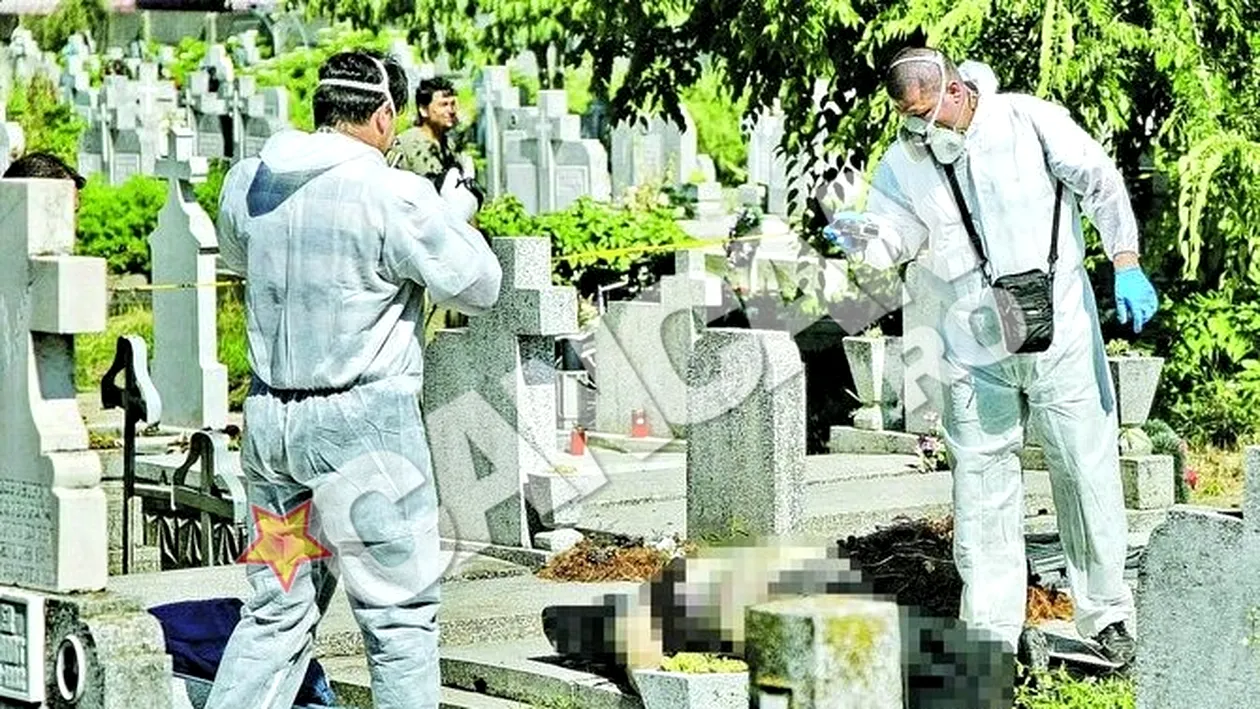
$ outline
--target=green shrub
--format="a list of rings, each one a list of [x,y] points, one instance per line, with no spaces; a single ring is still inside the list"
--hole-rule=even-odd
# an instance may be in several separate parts
[[[1035,686],[1017,686],[1015,709],[1134,709],[1136,700],[1133,681],[1127,678],[1117,677],[1102,679],[1087,677],[1080,679],[1073,678],[1063,668],[1041,674]]]
[[[13,89],[8,96],[6,108],[8,120],[16,122],[22,127],[26,153],[47,152],[57,156],[69,165],[77,165],[78,144],[81,136],[87,125],[74,111],[70,104],[62,103],[56,86],[44,76],[36,76],[30,81]]]
[[[167,198],[167,186],[164,180],[142,175],[134,176],[121,186],[109,186],[103,174],[98,173],[90,178],[81,193],[76,246],[78,254],[105,258],[112,273],[150,274],[150,254],[147,239],[157,226],[159,213]]]
[[[1159,416],[1167,420],[1188,439],[1196,444],[1209,444],[1229,448],[1260,430],[1260,305],[1255,296],[1260,294],[1252,287],[1227,287],[1215,291],[1192,294],[1170,305],[1161,313],[1166,364],[1162,375]]]
[[[626,291],[632,294],[652,283],[673,257],[673,246],[690,241],[689,237],[676,223],[670,210],[654,207],[615,206],[583,197],[563,211],[534,216],[528,215],[519,200],[509,195],[487,204],[478,217],[478,226],[488,236],[532,236],[547,237],[551,240],[553,256],[558,260],[553,271],[555,282],[574,286],[583,298],[594,297],[599,286],[612,284],[626,277],[630,283]],[[615,252],[584,256],[596,252]]]
[[[1152,443],[1152,453],[1159,455],[1170,455],[1174,461],[1175,503],[1183,504],[1189,501],[1190,490],[1185,478],[1188,463],[1186,457],[1187,451],[1183,439],[1177,435],[1170,425],[1159,419],[1151,419],[1142,427]]]
[[[47,15],[28,15],[22,17],[21,24],[30,30],[33,38],[42,51],[60,52],[74,33],[83,32],[93,36],[99,45],[104,38],[108,25],[108,11],[104,0],[59,0],[53,12]]]
[[[230,161],[223,159],[211,159],[207,178],[202,182],[194,185],[194,192],[199,203],[212,221],[217,221],[217,214],[220,194],[224,177],[231,166]]]

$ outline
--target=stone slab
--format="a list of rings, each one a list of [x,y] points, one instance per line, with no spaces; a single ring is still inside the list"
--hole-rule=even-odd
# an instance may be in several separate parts
[[[627,435],[592,431],[587,431],[587,445],[591,447],[597,447],[615,451],[633,453],[646,453],[663,452],[686,453],[686,439],[668,439],[656,437],[633,438]]]
[[[1198,709],[1224,709],[1254,705],[1260,686],[1260,605],[1256,586],[1260,585],[1260,562],[1257,558],[1254,535],[1248,533],[1245,518],[1176,506],[1169,513],[1168,522],[1153,533],[1141,567],[1136,612],[1142,623],[1133,670],[1136,679],[1136,709],[1163,709],[1171,707],[1194,707]]]
[[[1173,457],[1165,455],[1149,455],[1145,456],[1120,456],[1120,472],[1124,490],[1125,506],[1130,509],[1145,510],[1171,507],[1175,502],[1175,465]]]
[[[639,588],[637,583],[561,584],[544,580],[532,575],[517,575],[489,579],[444,581],[442,610],[440,615],[441,643],[444,648],[511,639],[544,637],[541,620],[542,609],[553,604],[583,604],[604,593],[626,592]],[[243,566],[235,565],[111,577],[108,588],[135,597],[146,607],[187,600],[233,597],[245,600],[250,592]],[[362,637],[349,608],[343,587],[339,585],[317,634],[316,657],[357,656],[364,652]]]
[[[632,676],[645,709],[746,709],[748,705],[748,673],[685,673],[656,670],[635,670]]]
[[[873,431],[847,426],[832,426],[828,446],[830,452],[838,454],[844,453],[917,455],[919,448],[919,435],[894,431]]]
[[[575,706],[592,709],[644,709],[642,704],[631,688],[619,685],[605,677],[543,661],[557,656],[548,643],[527,640],[520,642],[508,642],[444,650],[441,659],[443,684],[461,689],[478,690],[491,695],[541,706]]]

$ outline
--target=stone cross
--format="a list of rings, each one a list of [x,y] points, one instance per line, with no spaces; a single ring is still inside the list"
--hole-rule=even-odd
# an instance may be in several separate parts
[[[469,328],[439,331],[425,355],[424,407],[440,503],[456,529],[444,529],[442,536],[528,548],[532,543],[524,489],[531,473],[544,473],[554,468],[557,460],[555,336],[576,332],[576,293],[572,288],[551,286],[550,241],[544,237],[493,238],[493,248],[502,263],[503,277],[499,301],[490,313],[471,318]]]
[[[207,427],[220,428],[226,425],[228,384],[226,367],[217,361],[216,300],[216,266],[218,247],[216,228],[195,197],[191,183],[203,181],[208,171],[207,158],[194,155],[194,137],[190,128],[178,127],[171,130],[167,157],[157,162],[157,175],[169,180],[168,200],[159,214],[157,228],[149,238],[152,254],[154,363],[153,379],[164,400],[164,424],[197,429]]]
[[[145,703],[157,707],[171,706],[171,658],[165,652],[160,625],[138,602],[106,591],[108,576],[107,500],[101,485],[102,465],[96,451],[88,449],[88,433],[78,405],[74,383],[74,335],[105,330],[106,317],[106,271],[104,259],[74,256],[74,186],[69,180],[0,180],[0,250],[9,256],[0,272],[0,319],[6,329],[0,353],[0,519],[0,706],[130,707]]]
[[[1190,707],[1221,709],[1251,705],[1260,689],[1260,542],[1260,447],[1250,446],[1244,452],[1245,489],[1241,510],[1220,511],[1193,507],[1173,507],[1166,522],[1152,532],[1141,563],[1136,596],[1136,613],[1140,623],[1134,668],[1137,708]]]
[[[7,259],[8,266],[0,271],[0,316],[7,325],[0,353],[0,459],[0,537],[0,584],[52,591],[93,591],[105,588],[107,573],[106,499],[100,485],[102,471],[99,457],[88,448],[88,434],[78,407],[74,382],[74,335],[105,330],[105,260],[74,256],[74,184],[64,180],[0,180],[0,251],[24,256]]]
[[[504,151],[501,133],[503,129],[500,109],[518,109],[520,105],[520,90],[511,84],[510,73],[507,66],[487,66],[482,68],[478,90],[478,131],[481,145],[485,146],[487,167],[485,181],[488,198],[494,199],[504,194]]]
[[[806,437],[804,368],[798,348],[787,331],[708,328],[695,344],[688,371],[687,408],[687,533],[696,540],[707,536],[727,539],[741,535],[782,535],[799,531],[803,518]]]

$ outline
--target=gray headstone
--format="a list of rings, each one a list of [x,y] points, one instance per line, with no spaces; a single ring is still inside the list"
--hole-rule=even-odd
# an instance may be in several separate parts
[[[101,471],[100,458],[88,448],[88,435],[75,398],[73,334],[104,331],[106,306],[104,259],[72,256],[74,244],[74,186],[67,181],[33,180],[0,180],[0,252],[20,255],[7,260],[9,267],[0,271],[0,311],[11,346],[0,348],[0,458],[0,538],[0,583],[51,591],[96,591],[105,587],[107,568],[105,497],[99,485]]]
[[[662,178],[668,185],[680,185],[689,182],[696,168],[696,128],[690,113],[683,107],[684,126],[681,130],[668,118],[661,116],[652,117],[645,126],[623,122],[614,127],[612,133],[611,166],[613,195],[620,196],[627,188]]]
[[[1152,533],[1141,564],[1136,595],[1137,653],[1133,668],[1137,709],[1163,709],[1170,706],[1221,709],[1249,706],[1260,691],[1260,673],[1256,669],[1260,652],[1260,447],[1247,447],[1244,458],[1245,488],[1241,517],[1202,509],[1173,507],[1166,522]]]
[[[532,542],[526,516],[525,485],[530,473],[550,470],[557,464],[554,337],[576,331],[576,293],[572,288],[551,286],[550,241],[542,237],[493,238],[492,246],[503,267],[503,278],[499,301],[490,313],[470,318],[469,328],[439,331],[426,351],[423,401],[439,498],[455,529],[444,528],[442,536],[528,548]]]
[[[220,428],[226,425],[228,385],[227,368],[217,361],[216,290],[217,231],[188,184],[204,179],[208,169],[206,157],[193,155],[193,133],[185,128],[172,129],[166,158],[158,162],[156,174],[169,180],[168,198],[158,217],[158,227],[149,238],[152,257],[152,281],[155,286],[166,284],[208,284],[200,286],[154,291],[152,295],[154,351],[153,380],[164,399],[164,424],[195,429],[207,427]]]
[[[708,329],[696,341],[688,372],[687,537],[697,539],[714,536],[727,539],[742,533],[753,535],[781,535],[798,531],[803,520],[803,501],[806,434],[804,372],[798,349],[788,332],[738,329]]]
[[[841,595],[815,595],[760,604],[749,609],[746,618],[746,655],[749,668],[749,708],[792,707],[802,709],[821,709],[833,707],[862,707],[866,709],[901,709],[903,705],[901,609],[894,601],[875,600]]]
[[[696,339],[704,328],[705,319],[701,313],[722,303],[721,278],[704,273],[702,252],[677,252],[675,275],[665,276],[654,288],[635,300],[611,302],[595,329],[595,350],[598,354],[599,371],[596,380],[596,431],[629,435],[632,411],[643,411],[652,437],[671,438],[680,435],[688,420],[687,401],[688,366]],[[701,269],[688,267],[698,261]]]

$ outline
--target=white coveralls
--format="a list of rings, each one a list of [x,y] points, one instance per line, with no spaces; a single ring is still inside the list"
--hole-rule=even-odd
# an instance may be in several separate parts
[[[436,302],[468,314],[482,314],[498,300],[501,266],[481,235],[452,212],[427,179],[388,167],[380,151],[341,133],[285,131],[270,138],[257,158],[244,159],[229,171],[223,185],[218,226],[222,258],[229,268],[244,274],[249,353],[254,382],[246,402],[242,465],[249,483],[249,503],[281,516],[312,500],[311,533],[333,556],[300,565],[288,591],[272,568],[254,563],[246,572],[253,591],[224,656],[206,709],[291,709],[310,660],[316,628],[339,578],[343,578],[354,616],[363,632],[377,709],[437,708],[439,687],[437,614],[443,561],[439,550],[437,497],[418,397],[422,389],[423,355],[418,325],[425,288]]]
[[[981,89],[979,102],[965,138],[965,154],[954,164],[969,210],[989,256],[992,278],[1047,267],[1056,187],[1050,173],[1064,183],[1057,270],[1054,283],[1054,337],[1047,352],[1008,355],[992,318],[982,337],[975,335],[973,310],[993,302],[946,177],[929,154],[916,157],[910,148],[897,141],[876,168],[865,214],[879,224],[879,233],[857,256],[880,269],[916,259],[926,273],[927,290],[910,296],[940,303],[935,331],[942,349],[922,354],[931,357],[944,392],[943,435],[953,463],[954,557],[964,585],[960,616],[971,628],[992,633],[1015,650],[1025,621],[1026,577],[1023,478],[1017,453],[1024,443],[1025,423],[1044,446],[1079,632],[1088,639],[1115,621],[1129,621],[1134,601],[1123,577],[1127,546],[1127,527],[1119,469],[1114,389],[1106,363],[1095,301],[1083,262],[1085,249],[1080,220],[1082,210],[1098,228],[1107,256],[1138,249],[1138,231],[1122,176],[1102,148],[1060,107],[1031,96],[999,93],[989,67],[968,62],[973,86]]]

